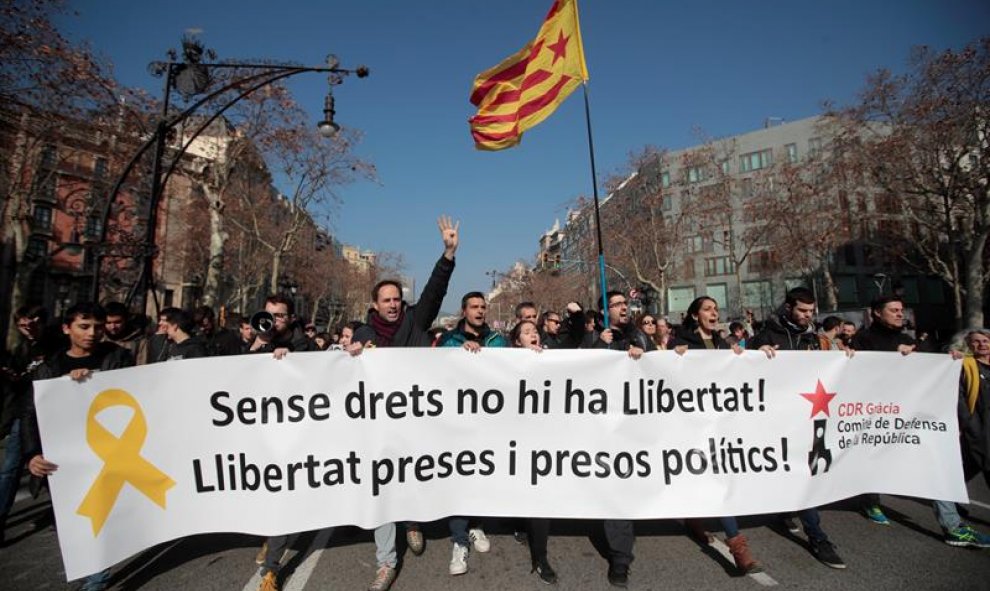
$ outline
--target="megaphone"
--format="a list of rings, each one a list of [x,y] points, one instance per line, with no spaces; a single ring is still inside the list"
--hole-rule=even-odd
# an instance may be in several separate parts
[[[257,334],[266,334],[271,332],[275,326],[275,319],[273,315],[266,311],[259,311],[252,316],[250,320],[250,324]]]

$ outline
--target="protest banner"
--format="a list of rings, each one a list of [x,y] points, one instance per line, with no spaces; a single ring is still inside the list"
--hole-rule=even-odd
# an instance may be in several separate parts
[[[816,506],[870,491],[967,502],[960,459],[956,409],[960,363],[946,355],[870,353],[778,353],[774,360],[758,352],[691,351],[647,353],[638,362],[619,352],[485,349],[475,355],[460,349],[374,349],[354,358],[340,352],[290,354],[283,361],[260,355],[187,360],[100,373],[80,383],[65,377],[36,383],[36,401],[46,457],[60,466],[49,480],[68,579],[90,574],[158,543],[197,533],[234,532],[273,535],[351,524],[370,529],[383,522],[410,520],[426,522],[450,515],[642,519],[774,513]]]

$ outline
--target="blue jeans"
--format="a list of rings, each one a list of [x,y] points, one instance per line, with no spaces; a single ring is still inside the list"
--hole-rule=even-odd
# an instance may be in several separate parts
[[[10,432],[6,439],[2,466],[0,466],[0,531],[4,526],[8,515],[13,504],[20,481],[23,464],[21,460],[20,419],[15,419],[12,424]]]

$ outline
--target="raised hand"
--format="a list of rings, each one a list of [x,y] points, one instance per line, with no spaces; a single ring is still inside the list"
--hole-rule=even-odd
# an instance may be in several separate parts
[[[459,240],[458,232],[459,222],[453,222],[449,216],[441,216],[438,220],[438,225],[444,245],[444,255],[448,260],[453,260],[455,254],[458,246]]]

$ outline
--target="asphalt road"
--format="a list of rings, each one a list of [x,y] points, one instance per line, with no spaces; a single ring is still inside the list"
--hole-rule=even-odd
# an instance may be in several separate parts
[[[854,511],[850,503],[838,503],[823,509],[823,525],[849,567],[841,572],[822,565],[809,554],[804,535],[792,536],[771,516],[741,518],[741,525],[756,558],[764,564],[764,574],[747,576],[738,575],[721,541],[711,546],[692,541],[679,521],[637,521],[636,559],[632,568],[629,589],[724,589],[757,590],[768,585],[794,589],[868,589],[872,591],[914,589],[989,590],[990,586],[990,550],[960,549],[945,545],[928,502],[884,495],[883,500],[893,523],[889,528],[873,524]],[[191,537],[155,547],[113,568],[112,589],[175,590],[180,589],[254,591],[258,583],[254,558],[262,539],[249,535],[217,534]],[[489,526],[493,546],[488,554],[471,553],[468,573],[453,578],[446,572],[451,550],[445,523],[428,524],[426,553],[417,557],[405,551],[400,527],[400,571],[393,590],[488,590],[548,588],[530,571],[528,550],[513,540],[510,524],[496,521]],[[285,559],[280,579],[283,590],[365,589],[375,574],[374,546],[370,533],[353,528],[338,528],[330,537],[315,531],[299,535]],[[33,501],[22,489],[7,525],[5,545],[0,550],[0,590],[73,589],[79,584],[66,582],[46,494]],[[596,548],[599,523],[586,521],[559,521],[551,528],[550,559],[560,578],[559,589],[611,590],[605,578],[607,562]],[[972,482],[969,523],[990,533],[990,492],[982,481]]]

